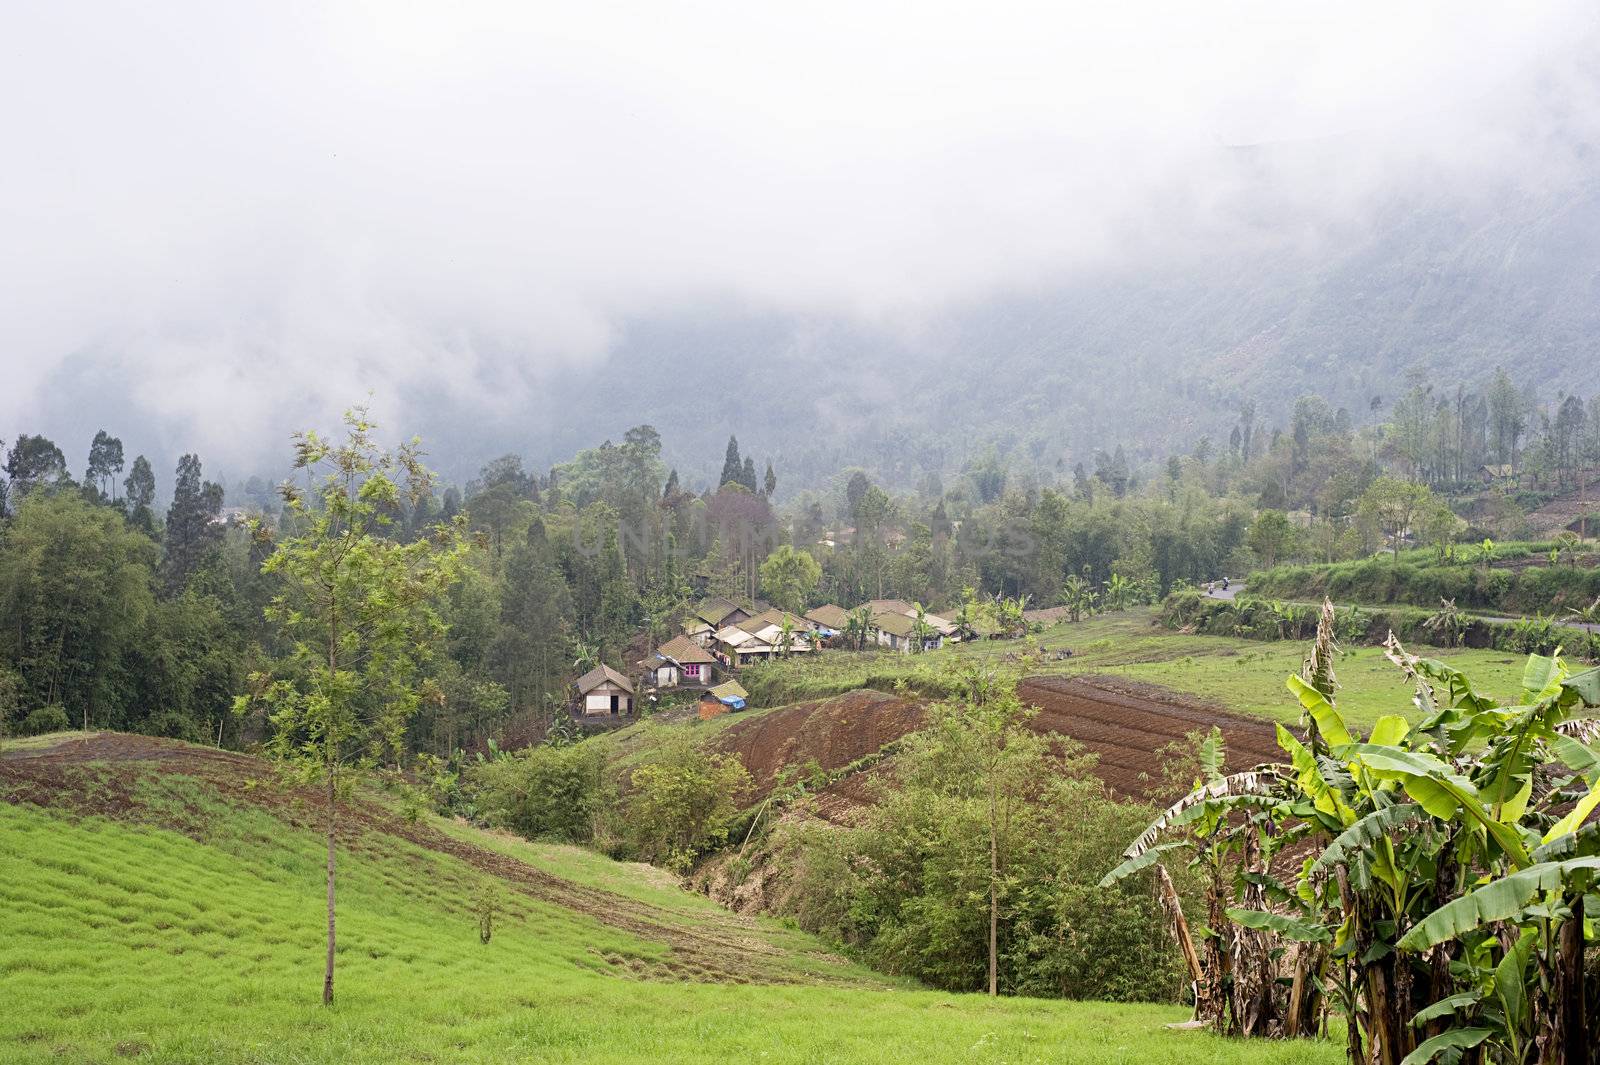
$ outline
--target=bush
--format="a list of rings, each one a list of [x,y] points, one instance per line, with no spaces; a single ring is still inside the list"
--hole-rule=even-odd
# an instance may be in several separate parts
[[[912,976],[944,990],[975,991],[986,987],[989,865],[987,793],[974,782],[974,756],[980,756],[986,735],[960,715],[945,716],[911,741],[894,780],[855,829],[785,823],[776,831],[772,848],[786,887],[778,905],[802,927],[854,948],[876,968]],[[999,910],[997,978],[1005,993],[1118,1001],[1173,1000],[1183,983],[1179,958],[1147,876],[1106,889],[1097,886],[1104,873],[1118,863],[1126,838],[1141,830],[1155,811],[1144,805],[1119,802],[1108,795],[1078,747],[1062,737],[1052,747],[1023,732],[1006,743],[1016,760],[1004,770],[1009,780],[1027,782],[1007,803],[1003,836],[1004,888]]]
[[[725,842],[737,809],[736,797],[749,786],[750,778],[742,764],[732,756],[711,753],[700,748],[689,734],[677,734],[668,739],[648,760],[629,775],[630,789],[624,801],[624,835],[635,856],[684,873],[701,854]]]
[[[1315,629],[1316,611],[1308,606],[1281,603],[1245,596],[1231,601],[1207,598],[1189,590],[1168,596],[1158,617],[1164,626],[1203,634],[1267,641],[1304,638]],[[1407,643],[1447,645],[1448,641],[1425,624],[1436,611],[1407,606],[1390,606],[1370,608],[1336,607],[1335,630],[1341,645],[1380,644],[1391,632]],[[1515,624],[1470,618],[1462,631],[1460,645],[1523,651],[1526,646],[1549,646],[1548,631],[1530,635],[1514,632]],[[1581,639],[1573,640],[1571,630],[1556,630],[1562,644],[1573,649],[1584,645]]]
[[[164,710],[150,716],[139,726],[139,731],[151,735],[192,742],[201,742],[208,738],[203,734],[199,724],[175,710]]]
[[[26,736],[34,736],[67,730],[72,726],[65,711],[60,705],[50,705],[36,709],[27,715],[21,723],[19,731]]]
[[[529,838],[551,839],[567,842],[587,842],[594,838],[596,821],[605,808],[604,751],[598,743],[588,741],[567,747],[535,746],[473,766],[466,772],[465,787],[474,800],[480,816],[493,826],[507,828]]]
[[[1282,566],[1249,575],[1247,583],[1252,595],[1311,601],[1327,597],[1337,602],[1405,605],[1430,608],[1443,599],[1455,600],[1459,608],[1515,614],[1556,613],[1592,600],[1600,591],[1600,569],[1566,564],[1528,566],[1516,569],[1491,568],[1465,561],[1450,563],[1415,554],[1400,559],[1374,558],[1322,565]],[[1549,545],[1500,545],[1494,552],[1499,562],[1543,556]]]

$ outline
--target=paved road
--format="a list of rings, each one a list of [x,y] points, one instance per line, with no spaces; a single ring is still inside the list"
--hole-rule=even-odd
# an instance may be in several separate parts
[[[1229,587],[1225,589],[1219,583],[1207,595],[1212,598],[1227,600],[1232,600],[1246,588],[1243,582],[1230,581]]]

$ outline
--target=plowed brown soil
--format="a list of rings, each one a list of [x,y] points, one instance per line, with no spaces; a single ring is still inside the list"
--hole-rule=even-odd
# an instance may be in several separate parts
[[[1042,676],[1025,679],[1018,688],[1023,702],[1040,708],[1033,728],[1070,737],[1098,757],[1097,773],[1116,794],[1144,798],[1160,781],[1159,749],[1192,733],[1220,726],[1227,742],[1227,767],[1230,772],[1282,758],[1272,723],[1228,712],[1220,707],[1155,686],[1110,676],[1077,677]],[[820,770],[835,771],[863,760],[922,725],[922,705],[875,691],[858,691],[829,699],[795,704],[733,724],[714,741],[715,749],[737,756],[751,774],[752,786],[740,804],[758,803],[772,791],[784,767],[800,768],[813,761]],[[893,767],[873,763],[864,772],[838,779],[813,796],[811,811],[829,821],[846,822],[873,799],[873,783]]]
[[[920,726],[924,712],[918,703],[879,692],[862,690],[822,700],[794,704],[737,722],[722,732],[712,744],[716,750],[737,756],[752,776],[752,785],[747,795],[741,797],[745,805],[765,798],[775,787],[779,772],[786,767],[802,768],[813,761],[822,772],[839,770],[873,754]]]
[[[1115,793],[1133,797],[1145,797],[1161,775],[1157,751],[1168,743],[1183,740],[1188,733],[1220,727],[1226,740],[1228,772],[1283,759],[1272,723],[1239,715],[1158,687],[1118,678],[1098,677],[1035,677],[1024,680],[1017,691],[1023,702],[1041,709],[1033,724],[1038,731],[1056,732],[1072,738],[1098,756],[1097,773]]]

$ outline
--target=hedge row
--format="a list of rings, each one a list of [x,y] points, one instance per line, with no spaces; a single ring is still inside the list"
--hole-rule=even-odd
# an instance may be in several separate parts
[[[1306,640],[1315,635],[1319,609],[1307,603],[1287,603],[1249,595],[1228,601],[1207,597],[1190,588],[1171,593],[1161,607],[1160,620],[1166,627],[1204,634],[1259,640]],[[1460,645],[1519,653],[1552,653],[1558,646],[1573,654],[1594,658],[1600,651],[1600,635],[1538,619],[1519,622],[1495,622],[1475,618],[1465,619]],[[1448,638],[1425,624],[1435,612],[1411,606],[1335,608],[1336,637],[1343,645],[1380,644],[1393,631],[1404,643],[1442,645]]]
[[[1600,567],[1585,568],[1566,564],[1530,566],[1516,570],[1489,568],[1468,564],[1422,564],[1376,558],[1351,562],[1309,566],[1282,566],[1250,575],[1247,582],[1252,594],[1305,601],[1319,601],[1325,597],[1337,602],[1403,604],[1433,610],[1444,599],[1453,599],[1459,608],[1502,612],[1510,615],[1563,614],[1594,601],[1600,594]]]

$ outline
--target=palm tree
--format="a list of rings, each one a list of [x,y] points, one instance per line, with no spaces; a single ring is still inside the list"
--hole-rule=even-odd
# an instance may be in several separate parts
[[[1086,614],[1092,615],[1097,597],[1090,582],[1081,576],[1074,574],[1068,576],[1063,583],[1061,601],[1068,611],[1070,620],[1074,622],[1081,621]]]
[[[863,605],[848,613],[846,624],[846,634],[858,651],[865,649],[866,643],[872,632],[872,614],[869,606]]]
[[[1445,640],[1448,647],[1456,647],[1460,645],[1463,636],[1470,623],[1470,618],[1458,608],[1453,598],[1448,599],[1440,598],[1441,608],[1423,622],[1424,627],[1442,636]]]
[[[787,615],[782,620],[778,637],[778,646],[782,657],[786,659],[790,656],[793,643],[796,637],[796,631],[790,619]]]

